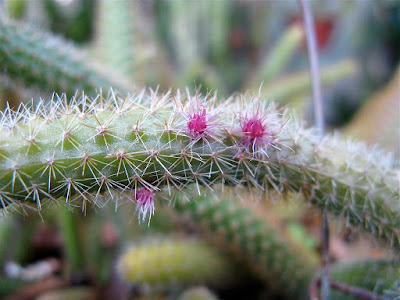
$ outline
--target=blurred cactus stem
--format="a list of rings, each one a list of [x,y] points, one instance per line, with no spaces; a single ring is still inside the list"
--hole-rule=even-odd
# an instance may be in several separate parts
[[[69,273],[79,272],[83,270],[85,265],[83,250],[83,241],[82,222],[78,212],[72,212],[70,208],[64,207],[60,207],[59,212],[59,229],[63,237],[65,255],[69,264]]]
[[[256,76],[252,78],[247,86],[252,90],[256,90],[260,85],[263,81],[266,84],[282,72],[288,62],[293,56],[294,53],[300,44],[304,36],[304,32],[301,26],[295,24],[291,26],[283,33],[281,37],[268,55],[264,58],[258,71]]]
[[[18,23],[0,15],[0,64],[5,72],[4,74],[16,84],[21,84],[26,87],[35,87],[40,89],[49,93],[56,92],[60,93],[64,92],[71,96],[79,89],[93,95],[99,89],[112,87],[121,91],[129,91],[129,85],[122,79],[117,79],[118,75],[91,61],[79,50],[72,44],[62,39]]]
[[[199,1],[189,2],[185,0],[178,0],[174,1],[168,1],[169,23],[169,34],[173,48],[174,53],[176,53],[175,58],[179,69],[183,70],[194,63],[198,60],[203,60],[204,54],[200,52],[201,48],[197,36],[199,29],[199,19],[201,16],[201,6],[206,4],[208,2]]]
[[[6,215],[4,216],[0,216],[0,266],[2,266],[5,260],[6,259],[7,259],[10,254],[10,244],[8,243],[10,238],[12,238],[13,234],[15,230],[15,221],[12,215]]]
[[[27,0],[5,0],[5,10],[9,16],[15,19],[20,19],[24,16],[27,6]]]
[[[272,80],[267,84],[262,86],[261,95],[272,101],[283,102],[299,94],[301,94],[311,90],[311,83],[309,73],[308,71],[303,71],[296,73]],[[337,81],[341,80],[357,73],[358,67],[356,63],[352,60],[344,60],[334,65],[321,68],[321,85],[327,85]]]
[[[130,1],[99,0],[97,15],[98,15],[97,21],[99,25],[95,26],[98,30],[97,35],[97,49],[104,64],[115,69],[118,69],[120,74],[128,78],[133,81],[135,73],[134,32],[135,34],[134,17],[134,2]]]
[[[156,287],[165,287],[172,284],[187,285],[206,283],[219,287],[229,285],[239,273],[235,268],[230,260],[216,250],[208,246],[202,241],[191,238],[154,238],[145,240],[141,243],[133,246],[124,251],[118,262],[118,270],[123,279],[134,284],[144,284]]]
[[[220,238],[224,243],[221,247],[227,246],[242,262],[246,262],[250,269],[265,281],[270,290],[284,295],[290,299],[305,299],[308,293],[308,287],[318,267],[318,261],[317,254],[295,243],[288,238],[286,233],[271,226],[267,220],[261,220],[254,215],[251,210],[240,206],[236,200],[229,198],[224,198],[222,195],[204,191],[201,196],[193,194],[178,199],[175,204],[175,209],[179,212],[190,217],[193,221],[204,226],[209,234],[218,242]]]
[[[207,24],[204,25],[208,28],[204,32],[204,39],[208,38],[210,46],[209,49],[210,55],[213,57],[218,57],[227,53],[228,47],[229,25],[229,14],[230,2],[227,0],[212,0],[204,2],[208,5],[204,5]]]
[[[350,263],[344,263],[332,265],[330,271],[330,276],[333,281],[342,282],[352,286],[359,287],[367,290],[376,295],[376,299],[388,300],[397,299],[394,294],[396,287],[400,286],[400,263],[395,261],[385,260],[372,260],[368,261],[358,261]],[[356,300],[361,298],[336,290],[331,290],[331,300]],[[400,293],[396,295],[400,298]]]
[[[219,298],[213,293],[208,289],[205,287],[196,287],[194,288],[190,288],[182,293],[179,297],[178,300],[218,300]]]

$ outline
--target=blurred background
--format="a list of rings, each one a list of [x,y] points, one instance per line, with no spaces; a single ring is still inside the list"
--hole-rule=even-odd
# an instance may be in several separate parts
[[[203,94],[216,92],[221,99],[236,93],[249,93],[288,108],[312,125],[313,116],[307,52],[300,8],[297,1],[161,0],[114,1],[104,0],[0,0],[1,13],[34,29],[63,37],[73,56],[78,52],[84,63],[90,60],[105,74],[112,74],[128,92],[148,88],[163,91],[189,88],[193,94],[197,89]],[[167,261],[182,265],[191,263],[185,260],[185,249],[180,256],[170,248],[186,241],[188,249],[200,249],[211,236],[198,233],[199,226],[190,225],[168,207],[159,207],[149,227],[137,224],[134,208],[115,210],[112,204],[100,209],[94,209],[84,218],[75,218],[51,208],[41,216],[10,217],[1,222],[0,262],[5,268],[0,283],[0,296],[20,296],[11,299],[96,299],[146,299],[187,299],[192,293],[225,299],[268,299],[281,299],[283,295],[268,292],[256,276],[232,276],[244,272],[231,271],[229,280],[222,275],[222,284],[214,282],[214,274],[206,274],[200,278],[183,275],[172,282],[164,282],[161,275],[158,279],[151,278],[150,267],[156,275],[164,262],[152,248],[166,247]],[[328,132],[340,131],[343,135],[360,139],[372,144],[377,143],[400,160],[400,75],[398,67],[400,56],[400,1],[311,1],[314,14],[323,88],[324,114]],[[278,205],[254,208],[263,211],[278,227],[313,251],[319,252],[319,215],[295,201]],[[33,80],[21,80],[23,73],[12,73],[0,58],[0,106],[5,109],[7,100],[14,108],[21,102],[50,97],[53,92],[69,94],[80,87],[79,82],[65,90],[50,82],[38,84]],[[367,239],[336,224],[331,225],[335,227],[332,246],[332,261],[347,261],[357,255],[367,257],[383,257],[386,253]],[[133,257],[143,260],[139,274],[131,275],[129,284],[120,278],[120,255],[133,243],[137,249]],[[216,259],[215,266],[236,269],[237,260],[228,262],[207,248],[202,253],[209,259]],[[74,247],[64,228],[72,223],[79,224],[81,232],[72,234],[78,247]],[[184,290],[200,283],[202,287],[188,292]],[[194,268],[200,272],[204,262],[200,261]],[[32,266],[32,277],[22,266]],[[61,288],[66,294],[49,292]],[[33,266],[43,261],[45,266]]]

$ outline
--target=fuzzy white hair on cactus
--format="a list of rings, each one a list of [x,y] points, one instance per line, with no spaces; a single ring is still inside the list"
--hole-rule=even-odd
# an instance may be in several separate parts
[[[36,202],[38,211],[42,206],[42,201],[56,201],[62,198],[68,203],[82,200],[82,209],[89,201],[96,205],[102,194],[114,190],[119,193],[129,190],[138,192],[136,199],[140,221],[154,214],[154,192],[167,187],[170,196],[174,195],[174,189],[183,190],[190,185],[211,187],[215,184],[246,185],[260,191],[274,189],[279,193],[302,192],[309,201],[334,213],[346,217],[346,224],[356,225],[388,241],[395,247],[400,246],[400,208],[398,184],[395,165],[383,162],[381,153],[375,149],[369,149],[360,144],[349,145],[332,136],[319,141],[313,130],[307,129],[287,112],[277,110],[274,104],[263,104],[260,99],[237,95],[225,101],[217,101],[216,97],[185,94],[142,92],[126,97],[110,91],[109,96],[100,94],[93,98],[75,96],[69,101],[63,96],[34,105],[22,105],[15,111],[8,108],[0,114],[0,207],[5,208],[10,204],[23,205]],[[151,189],[137,190],[137,186]]]

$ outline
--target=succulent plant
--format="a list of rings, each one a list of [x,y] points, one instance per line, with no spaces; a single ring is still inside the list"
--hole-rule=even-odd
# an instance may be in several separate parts
[[[0,61],[2,69],[2,73],[25,87],[36,87],[48,92],[68,93],[70,96],[75,94],[77,89],[85,90],[85,92],[94,95],[96,94],[96,90],[102,87],[107,89],[111,87],[117,88],[121,90],[128,90],[129,86],[122,77],[109,69],[105,68],[92,60],[86,54],[71,43],[61,38],[34,29],[27,25],[23,25],[5,17],[0,14]]]
[[[308,201],[344,217],[348,225],[356,225],[398,248],[400,239],[400,210],[398,176],[392,163],[385,153],[356,143],[342,141],[338,137],[328,136],[320,142],[312,129],[307,129],[286,112],[277,110],[272,104],[266,105],[256,98],[250,101],[241,95],[222,102],[214,96],[204,97],[178,91],[175,95],[144,92],[126,97],[112,91],[107,95],[98,94],[94,99],[83,96],[73,98],[69,101],[63,96],[31,106],[21,106],[16,112],[9,109],[2,112],[0,136],[0,202],[4,208],[11,203],[36,203],[39,211],[45,198],[55,202],[59,197],[65,197],[65,203],[84,207],[89,202],[96,203],[99,195],[105,192],[112,198],[111,190],[126,191],[128,196],[143,208],[142,219],[153,212],[152,197],[146,197],[147,201],[139,198],[146,193],[138,192],[143,188],[155,193],[166,186],[170,195],[190,184],[211,188],[216,183],[231,185],[244,184],[266,192],[271,188],[280,193],[291,191],[303,193]]]

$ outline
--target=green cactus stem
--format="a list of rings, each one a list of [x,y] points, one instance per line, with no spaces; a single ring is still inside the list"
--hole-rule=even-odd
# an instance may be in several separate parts
[[[283,231],[273,227],[267,221],[256,217],[250,209],[241,207],[239,203],[231,198],[217,197],[222,196],[213,192],[204,192],[201,196],[195,195],[188,195],[188,199],[180,198],[175,203],[175,209],[180,213],[188,215],[195,222],[204,225],[206,232],[217,240],[222,239],[222,247],[226,246],[253,270],[259,277],[265,281],[269,289],[287,297],[291,299],[305,299],[308,293],[309,286],[318,268],[318,261],[317,254],[291,241]]]
[[[17,83],[21,83],[26,87],[35,87],[50,92],[64,92],[70,95],[74,95],[77,89],[81,89],[88,93],[95,93],[97,89],[104,88],[108,89],[111,86],[122,91],[128,91],[128,84],[121,80],[112,80],[116,75],[91,61],[80,51],[73,45],[60,38],[38,31],[25,25],[19,24],[5,17],[0,15],[0,62],[1,72]]]
[[[268,55],[262,62],[258,72],[254,78],[250,79],[248,84],[244,85],[253,89],[257,89],[262,82],[266,83],[277,76],[284,68],[288,62],[292,57],[295,51],[300,44],[304,36],[304,32],[302,28],[297,24],[291,26],[283,33],[281,37]]]
[[[79,272],[83,270],[85,263],[84,258],[82,254],[83,248],[82,243],[83,237],[80,228],[82,228],[82,225],[80,221],[80,215],[71,211],[71,210],[65,207],[60,207],[59,214],[59,218],[60,222],[59,225],[61,233],[63,238],[65,255],[69,263],[69,273]]]
[[[345,283],[354,286],[361,287],[383,297],[382,299],[397,299],[394,295],[396,285],[400,284],[400,266],[399,262],[384,260],[379,260],[377,261],[371,260],[369,261],[358,261],[350,263],[333,265],[331,268],[330,273],[332,280]],[[332,290],[331,299],[355,300],[360,298],[358,298],[340,291]],[[400,293],[396,296],[400,298]]]
[[[26,9],[27,3],[26,5],[26,0],[6,0],[4,6],[5,4],[5,10],[9,16],[15,19],[20,19],[24,16]]]
[[[301,94],[311,90],[311,83],[308,71],[307,70],[272,80],[267,84],[262,86],[262,95],[271,100],[278,102],[285,101],[299,94]],[[333,65],[321,68],[321,84],[326,85],[348,77],[355,74],[358,68],[357,64],[352,60],[345,60]]]
[[[250,102],[240,96],[218,104],[215,96],[204,99],[198,95],[192,96],[178,92],[174,95],[145,92],[129,97],[123,97],[111,91],[108,96],[98,95],[94,100],[84,96],[71,99],[70,104],[64,97],[30,107],[21,106],[17,112],[5,110],[0,121],[0,203],[4,207],[13,202],[22,204],[34,201],[40,211],[44,199],[55,200],[60,197],[65,197],[65,202],[78,206],[97,201],[100,194],[105,192],[113,198],[111,190],[128,191],[128,197],[137,200],[143,218],[154,212],[152,199],[154,194],[166,185],[171,195],[174,189],[181,190],[190,184],[210,187],[216,183],[231,185],[247,185],[259,190],[275,189],[279,194],[291,191],[302,192],[311,203],[344,217],[347,225],[355,225],[385,240],[398,250],[400,239],[400,209],[398,176],[387,154],[356,143],[344,142],[336,137],[329,136],[319,142],[313,130],[306,129],[286,113],[278,111],[271,105],[265,106],[258,98]],[[139,189],[142,199],[136,199]]]
[[[121,1],[103,0],[98,2],[98,20],[97,49],[99,52],[100,56],[108,66],[118,69],[120,74],[132,79],[134,78],[135,64],[134,41],[134,34],[135,30],[134,25],[134,3],[130,1]]]
[[[118,262],[118,270],[124,280],[136,284],[145,284],[157,287],[162,287],[173,283],[181,285],[204,283],[208,283],[214,286],[225,286],[233,280],[238,273],[231,261],[216,250],[210,247],[203,242],[195,239],[171,238],[167,239],[154,238],[145,240],[140,244],[131,247],[124,251]]]

